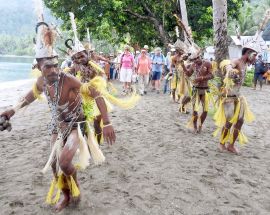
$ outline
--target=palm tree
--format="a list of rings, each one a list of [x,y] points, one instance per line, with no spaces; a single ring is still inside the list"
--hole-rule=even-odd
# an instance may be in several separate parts
[[[237,36],[251,36],[255,34],[257,29],[258,29],[258,24],[255,23],[254,18],[254,13],[255,9],[253,5],[245,1],[243,6],[239,11],[239,15],[237,20],[231,20],[228,25],[228,31],[229,35],[233,35],[237,34]],[[262,14],[264,14],[263,12],[261,15],[262,18]]]
[[[227,30],[227,0],[212,0],[213,6],[213,20],[214,34],[215,54],[215,59],[218,64],[224,59],[228,58],[229,54],[228,49]]]
[[[255,23],[259,25],[262,20],[263,16],[262,16],[265,12],[267,10],[270,8],[270,0],[261,0],[257,2],[256,2],[252,5],[254,5],[254,14],[253,12]]]

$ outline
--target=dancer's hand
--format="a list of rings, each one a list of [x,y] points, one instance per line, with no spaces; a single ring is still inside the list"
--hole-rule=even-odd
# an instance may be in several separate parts
[[[106,139],[106,142],[110,145],[111,145],[115,142],[116,138],[113,126],[111,125],[107,125],[106,127],[106,124],[103,128],[103,136],[105,141]]]
[[[16,112],[12,109],[8,109],[10,110],[7,110],[0,114],[1,117],[6,117],[8,121],[15,113]]]

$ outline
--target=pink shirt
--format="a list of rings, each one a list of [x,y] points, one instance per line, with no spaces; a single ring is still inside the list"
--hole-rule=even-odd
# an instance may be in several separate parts
[[[149,57],[147,56],[143,57],[139,57],[138,62],[137,69],[138,67],[138,74],[145,75],[150,73],[151,65],[151,61]]]
[[[121,57],[121,64],[122,66],[120,67],[127,69],[132,69],[133,67],[134,62],[134,58],[132,54],[130,53],[126,54],[125,52]]]

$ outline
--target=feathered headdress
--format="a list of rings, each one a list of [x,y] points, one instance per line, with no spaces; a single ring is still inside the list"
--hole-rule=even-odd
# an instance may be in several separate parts
[[[66,40],[66,43],[65,43],[67,47],[71,49],[71,55],[73,55],[82,51],[85,51],[85,49],[81,42],[79,41],[77,33],[77,28],[76,26],[74,14],[71,12],[69,12],[72,28],[74,35],[74,40],[69,39],[68,41],[72,41],[72,42],[71,46]]]
[[[34,5],[34,9],[37,17],[38,18],[38,22],[43,22],[44,20],[44,11],[43,4],[42,0],[33,0]]]
[[[194,58],[195,58],[201,54],[201,51],[199,47],[193,40],[191,30],[189,27],[185,26],[185,25],[179,17],[175,14],[174,15],[175,19],[176,17],[177,24],[185,33],[186,35],[185,40],[184,42],[180,40],[179,36],[176,37],[178,37],[176,42],[174,45],[177,49],[177,47],[181,48],[185,52],[189,54]],[[179,34],[179,29],[178,31],[178,36]],[[177,27],[176,29],[178,29]],[[177,32],[176,33],[177,35]]]
[[[44,23],[43,9],[43,5],[42,0],[34,0],[35,10],[38,20],[38,22],[36,26],[36,38],[34,39],[35,43],[35,58],[48,58],[58,56],[58,55],[54,49],[54,45],[56,38],[56,33],[55,28],[50,26],[45,22]]]

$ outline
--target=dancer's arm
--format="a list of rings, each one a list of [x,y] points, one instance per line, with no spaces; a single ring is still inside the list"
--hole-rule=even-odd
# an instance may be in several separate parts
[[[114,130],[109,118],[106,104],[104,99],[101,95],[96,89],[92,88],[89,89],[90,96],[94,98],[98,108],[101,114],[101,117],[103,121],[103,135],[108,144],[112,145],[115,141],[116,138]]]
[[[5,117],[9,120],[18,110],[30,104],[34,101],[35,101],[37,97],[36,97],[33,89],[26,94],[26,95],[21,98],[19,102],[10,109],[7,110],[0,114],[0,116],[4,116]],[[42,77],[38,78],[37,82],[36,82],[34,87],[36,88],[39,93],[40,95],[43,90],[42,88],[43,84],[43,78]]]
[[[203,75],[199,77],[198,77],[193,81],[196,82],[207,81],[213,79],[214,77],[212,73],[212,66],[210,62],[206,62],[203,64],[205,64],[203,68],[201,69],[204,69],[205,67],[206,71],[205,75]]]
[[[195,70],[195,64],[193,63],[188,67],[185,66],[184,61],[181,61],[181,65],[186,76],[191,77]]]
[[[103,128],[103,134],[104,138],[110,145],[114,143],[116,138],[115,135],[115,133],[112,125],[109,119],[107,108],[106,104],[103,97],[101,95],[99,91],[98,91],[93,87],[89,87],[89,96],[93,98],[94,99],[101,114],[101,119],[102,117],[104,127]],[[67,76],[67,80],[68,84],[70,87],[79,91],[82,85],[80,81],[75,78],[71,76]]]

